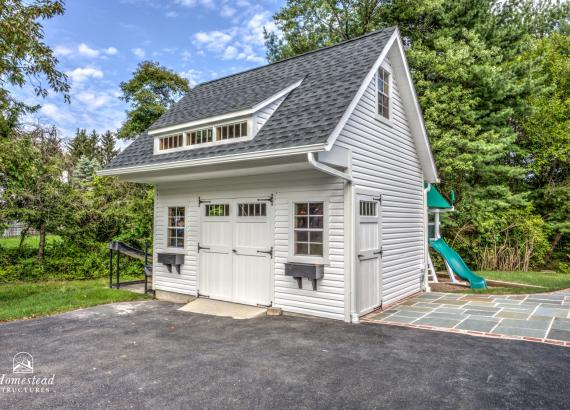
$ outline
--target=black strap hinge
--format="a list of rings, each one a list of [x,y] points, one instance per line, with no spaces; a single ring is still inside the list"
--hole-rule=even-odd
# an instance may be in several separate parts
[[[267,198],[258,198],[257,201],[262,202],[270,202],[272,206],[274,203],[274,194],[272,194]]]
[[[209,200],[202,200],[200,196],[198,199],[199,206],[203,203],[211,203],[211,201]]]

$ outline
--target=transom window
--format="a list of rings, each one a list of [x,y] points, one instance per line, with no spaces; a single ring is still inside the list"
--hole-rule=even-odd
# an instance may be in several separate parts
[[[377,207],[378,203],[375,201],[360,201],[360,216],[377,216]]]
[[[188,137],[188,145],[194,145],[208,143],[213,141],[213,128],[205,128],[191,131],[187,133]]]
[[[266,216],[266,209],[267,207],[265,203],[242,203],[238,205],[238,216],[243,217]]]
[[[248,133],[247,126],[247,121],[243,121],[237,123],[227,124],[220,126],[216,127],[216,140],[219,141],[237,138],[246,137]]]
[[[184,248],[184,238],[185,216],[185,207],[168,207],[168,217],[167,240],[167,246],[171,247]]]
[[[377,75],[377,88],[378,110],[378,114],[387,119],[391,118],[390,117],[390,73],[384,69],[380,68]]]
[[[295,255],[306,256],[323,256],[323,229],[324,215],[323,211],[324,207],[324,202],[306,202],[302,203],[295,203],[295,217],[294,234],[295,238],[294,251]]]
[[[209,204],[205,206],[205,216],[210,217],[214,217],[229,216],[230,214],[230,205],[228,204]]]
[[[165,137],[160,138],[159,148],[160,150],[164,150],[181,147],[183,146],[183,134],[181,133],[179,134],[173,135]]]

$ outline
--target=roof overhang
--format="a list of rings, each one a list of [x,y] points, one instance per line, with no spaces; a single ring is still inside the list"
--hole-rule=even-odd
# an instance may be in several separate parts
[[[285,162],[290,161],[291,157],[301,154],[306,162],[306,154],[310,152],[317,152],[325,150],[325,144],[317,144],[298,147],[292,147],[280,149],[222,156],[210,157],[202,159],[197,159],[150,164],[120,168],[114,168],[97,171],[97,175],[104,176],[117,176],[123,180],[134,182],[149,183],[153,183],[157,182],[156,177],[165,171],[168,173],[178,173],[182,175],[184,170],[194,170],[199,167],[204,167],[212,165],[219,166],[247,161],[269,159],[275,163],[275,158],[283,157]],[[232,167],[228,167],[227,170],[235,175],[236,170]],[[209,177],[205,173],[204,178]],[[187,175],[184,179],[188,179]]]

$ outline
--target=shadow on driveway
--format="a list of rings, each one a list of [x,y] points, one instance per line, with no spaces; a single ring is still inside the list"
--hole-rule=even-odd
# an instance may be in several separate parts
[[[267,317],[242,321],[179,312],[176,305],[156,300],[100,306],[39,319],[0,324],[0,377],[12,377],[12,358],[15,353],[23,351],[31,353],[34,359],[34,376],[42,377],[56,376],[49,393],[0,392],[0,408],[265,408],[435,408],[564,408],[567,404],[567,387],[570,383],[570,348],[514,341],[488,339],[380,325],[351,325],[333,321],[294,317]]]

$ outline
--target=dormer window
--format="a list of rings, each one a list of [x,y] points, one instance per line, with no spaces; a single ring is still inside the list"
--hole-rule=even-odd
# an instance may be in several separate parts
[[[178,148],[183,146],[183,135],[181,132],[180,134],[172,135],[160,138],[159,143],[159,149],[162,150],[166,150],[171,149]]]
[[[380,68],[377,75],[377,111],[380,116],[386,119],[390,119],[390,104],[391,82],[391,76],[390,72],[383,68]]]
[[[212,142],[213,138],[213,130],[210,126],[210,128],[199,129],[197,130],[193,130],[187,133],[188,137],[188,145],[194,145],[208,143]]]
[[[226,124],[216,127],[216,140],[219,141],[231,139],[236,138],[247,137],[248,135],[247,125],[247,121],[243,121],[235,123]]]
[[[253,130],[252,120],[247,119],[226,123],[221,123],[205,126],[205,125],[195,128],[190,128],[171,135],[157,137],[155,141],[155,153],[170,152],[173,150],[178,150],[198,148],[221,144],[230,143],[251,138]]]

